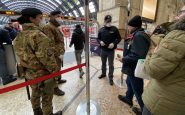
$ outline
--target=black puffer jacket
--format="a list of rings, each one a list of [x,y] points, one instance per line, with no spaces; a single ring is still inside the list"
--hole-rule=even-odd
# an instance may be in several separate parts
[[[85,36],[82,30],[80,29],[74,29],[71,40],[70,45],[71,47],[74,43],[75,50],[82,50],[84,47],[85,40]]]
[[[123,57],[124,57],[122,61],[123,62],[122,71],[124,73],[131,76],[134,76],[134,72],[137,64],[138,59],[145,59],[146,56],[150,46],[150,39],[148,35],[143,31],[145,30],[141,28],[139,29],[138,29],[134,32],[133,33],[131,38],[125,40],[124,44],[124,48]]]

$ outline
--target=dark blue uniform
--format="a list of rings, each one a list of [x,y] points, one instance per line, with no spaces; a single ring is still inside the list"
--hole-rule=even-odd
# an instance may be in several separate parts
[[[100,43],[102,40],[105,44],[105,46],[101,46],[101,52],[102,68],[102,75],[106,75],[106,64],[108,58],[109,66],[109,79],[111,80],[113,79],[114,65],[114,61],[115,49],[117,48],[117,44],[121,41],[121,37],[119,32],[117,28],[115,26],[107,27],[105,26],[99,30],[98,37],[98,42]],[[109,44],[110,44],[113,43],[114,45],[114,47],[112,49],[108,48]]]

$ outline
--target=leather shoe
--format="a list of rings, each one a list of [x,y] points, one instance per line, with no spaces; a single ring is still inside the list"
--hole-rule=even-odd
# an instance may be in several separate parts
[[[97,78],[101,79],[107,76],[104,74],[102,74]]]
[[[60,84],[68,82],[66,81],[68,80],[61,79],[57,81],[59,85]]]
[[[127,97],[120,95],[118,95],[119,100],[120,100],[125,103],[131,107],[133,106],[133,102],[125,98]]]
[[[112,86],[114,83],[112,79],[110,80],[109,81],[110,85]]]
[[[57,87],[58,88],[54,88],[54,94],[58,96],[62,96],[66,93],[65,92],[61,90]]]
[[[140,109],[136,107],[133,107],[132,110],[136,115],[142,115],[142,113]]]

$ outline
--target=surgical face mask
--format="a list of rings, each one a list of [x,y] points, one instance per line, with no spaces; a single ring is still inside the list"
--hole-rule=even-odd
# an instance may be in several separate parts
[[[111,23],[106,23],[105,26],[107,27],[111,27]]]
[[[59,16],[59,18],[55,18],[55,19],[58,23],[59,24],[61,25],[62,24],[62,20]]]
[[[45,19],[42,19],[40,23],[38,24],[41,25],[46,25],[46,23]]]

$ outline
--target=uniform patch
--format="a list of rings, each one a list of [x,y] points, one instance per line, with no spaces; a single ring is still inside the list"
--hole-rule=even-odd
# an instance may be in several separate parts
[[[113,31],[108,32],[112,34],[115,32]]]

